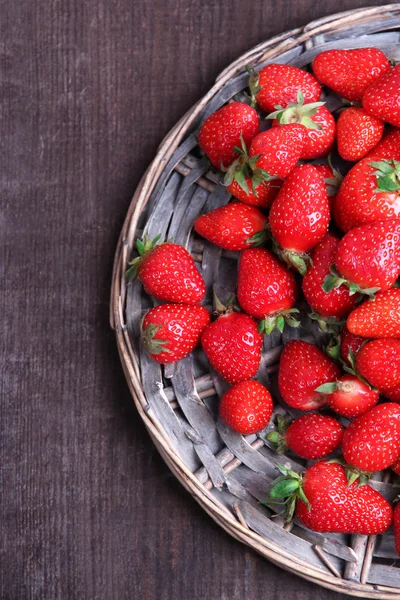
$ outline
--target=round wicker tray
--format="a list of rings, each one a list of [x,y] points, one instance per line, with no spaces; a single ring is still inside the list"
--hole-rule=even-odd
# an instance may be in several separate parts
[[[213,284],[222,300],[235,289],[237,253],[224,252],[194,235],[191,229],[195,216],[225,203],[230,199],[226,190],[198,157],[195,135],[205,118],[233,97],[240,98],[248,82],[247,65],[260,68],[269,62],[279,62],[304,67],[323,49],[377,46],[390,58],[400,61],[400,3],[342,13],[313,22],[301,29],[292,30],[265,42],[246,53],[221,73],[212,89],[180,120],[163,141],[156,156],[139,185],[131,203],[116,251],[111,298],[111,325],[115,330],[119,352],[127,380],[138,411],[161,455],[177,478],[211,517],[233,536],[285,569],[330,589],[365,598],[400,599],[400,563],[396,558],[392,530],[382,536],[332,535],[315,533],[305,529],[296,521],[288,526],[258,501],[266,497],[267,485],[277,476],[276,463],[287,462],[296,470],[304,470],[305,460],[278,456],[269,448],[265,430],[256,435],[242,437],[225,426],[217,417],[218,398],[227,387],[210,368],[200,350],[176,364],[163,368],[149,359],[138,341],[140,316],[152,305],[139,283],[128,284],[123,276],[136,239],[146,233],[152,238],[158,233],[187,247],[191,252],[207,284],[209,305]],[[275,412],[297,414],[281,402],[276,386],[276,375],[282,345],[299,333],[290,329],[283,334],[275,333],[265,338],[263,358],[257,378],[271,389],[277,402]],[[322,340],[315,324],[304,315],[300,336],[321,345]],[[391,500],[397,495],[387,475],[378,474],[371,484]]]

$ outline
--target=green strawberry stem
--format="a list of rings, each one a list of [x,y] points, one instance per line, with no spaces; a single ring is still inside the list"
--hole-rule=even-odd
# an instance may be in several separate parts
[[[329,463],[341,464],[345,469],[348,487],[358,480],[357,487],[368,484],[368,483],[375,473],[371,472],[367,472],[353,467],[347,463],[341,458],[330,459]]]
[[[334,317],[325,317],[313,311],[307,315],[313,320],[317,321],[319,327],[322,332],[326,333],[330,333],[334,335],[338,335],[342,327],[345,323],[345,321],[340,321]]]
[[[269,336],[276,327],[281,333],[282,333],[286,324],[292,327],[298,327],[302,324],[300,321],[294,318],[293,314],[300,312],[297,308],[287,309],[287,310],[275,313],[265,317],[264,319],[259,322],[258,329],[259,333],[263,333]]]
[[[283,454],[287,451],[288,447],[286,443],[285,433],[288,427],[288,424],[285,419],[282,415],[277,415],[277,426],[276,430],[272,431],[266,436],[268,441],[270,441],[272,445],[274,450],[279,454]]]
[[[291,102],[284,108],[279,105],[274,108],[278,109],[270,114],[265,118],[270,119],[275,119],[282,125],[294,123],[301,124],[310,129],[320,130],[321,126],[310,118],[315,115],[320,107],[324,105],[324,102],[317,102],[306,104],[304,104],[304,94],[298,89],[297,96],[297,102]]]
[[[337,289],[342,285],[348,286],[350,295],[353,295],[357,293],[368,296],[372,299],[376,298],[375,297],[375,293],[379,291],[380,288],[361,288],[357,285],[349,281],[342,277],[335,267],[332,265],[330,269],[330,273],[326,276],[322,285],[322,289],[327,293],[331,292],[333,289]]]
[[[341,361],[341,356],[340,352],[341,346],[341,336],[339,331],[338,334],[333,335],[324,349],[325,354],[331,358],[336,362]]]
[[[375,169],[374,175],[375,175],[377,183],[377,187],[374,191],[375,193],[392,192],[400,192],[400,162],[393,159],[391,160],[385,160],[369,163],[369,166]]]
[[[142,329],[143,320],[141,326],[142,334],[142,338],[143,344],[146,350],[150,355],[159,354],[162,352],[170,353],[171,352],[167,347],[169,340],[165,340],[159,339],[155,337],[158,331],[164,325],[158,324],[152,324],[148,325],[146,329]]]
[[[292,521],[298,499],[304,501],[310,510],[311,506],[303,490],[302,483],[302,476],[288,468],[282,465],[276,465],[282,475],[277,478],[271,485],[269,492],[269,499],[263,502],[265,505],[280,505],[284,508],[283,515],[286,522]]]
[[[285,262],[288,266],[293,267],[303,276],[306,274],[308,266],[312,261],[310,255],[304,253],[298,252],[291,250],[283,249],[273,237],[271,234],[272,244],[272,250],[278,257],[281,261]]]
[[[262,89],[259,85],[259,77],[255,70],[249,66],[246,66],[246,69],[249,75],[250,105],[255,108],[257,104],[256,96],[258,92]]]
[[[136,246],[139,256],[127,263],[131,266],[125,273],[125,277],[128,278],[132,276],[134,280],[137,276],[139,267],[144,255],[149,253],[151,251],[157,246],[159,241],[161,237],[161,234],[159,234],[150,242],[148,235],[146,234],[143,240],[136,240]]]

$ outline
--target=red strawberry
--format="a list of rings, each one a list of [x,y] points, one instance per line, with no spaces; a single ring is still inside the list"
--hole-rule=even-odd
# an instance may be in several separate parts
[[[350,333],[346,326],[344,326],[341,333],[340,346],[340,350],[341,356],[346,363],[350,366],[349,356],[350,350],[355,357],[360,348],[366,341],[364,337],[354,335]]]
[[[331,208],[333,207],[338,191],[343,180],[343,178],[339,172],[330,165],[321,163],[314,165],[315,167],[323,178],[326,185],[329,200]]]
[[[278,379],[279,390],[282,397],[289,406],[304,411],[315,410],[327,404],[327,396],[314,391],[318,386],[336,380],[340,374],[338,367],[314,345],[301,340],[293,340],[286,345],[281,355]]]
[[[359,416],[374,406],[377,402],[379,398],[379,392],[371,388],[353,374],[345,374],[336,381],[331,383],[324,384],[316,389],[317,392],[328,394],[328,404],[334,411],[341,415],[351,418]]]
[[[165,364],[172,363],[183,358],[191,352],[199,341],[203,331],[210,321],[210,316],[207,310],[201,305],[163,304],[151,309],[147,312],[142,325],[142,341],[149,355],[158,363]]]
[[[326,276],[330,273],[330,268],[334,262],[337,248],[339,244],[339,239],[329,233],[325,237],[314,249],[311,256],[311,264],[303,278],[302,287],[305,298],[312,309],[318,315],[324,318],[330,318],[341,319],[347,315],[357,303],[357,295],[350,295],[348,288],[343,285],[327,293],[322,289],[322,285]]]
[[[337,124],[337,139],[338,151],[340,155],[344,160],[353,161],[357,161],[366,156],[368,152],[376,146],[382,137],[384,126],[384,122],[368,114],[364,109],[357,107],[351,107],[344,110],[340,115]]]
[[[397,66],[387,71],[382,77],[370,84],[364,92],[362,100],[363,108],[370,114],[397,127],[400,127],[400,65]]]
[[[383,291],[391,288],[400,274],[400,218],[391,220],[374,222],[353,229],[344,236],[340,242],[335,257],[335,264],[338,272],[334,272],[326,278],[323,287],[326,292],[345,283],[349,285],[349,289],[353,293],[360,291],[367,294],[372,294],[379,290]]]
[[[171,243],[163,243],[156,246],[159,236],[151,243],[146,236],[144,242],[137,240],[137,248],[140,256],[129,263],[131,266],[126,273],[126,277],[132,275],[139,278],[143,285],[146,292],[153,297],[166,302],[174,302],[186,304],[196,304],[204,298],[206,289],[204,281],[199,273],[191,256],[185,248],[179,245]]]
[[[375,299],[367,301],[351,312],[347,320],[347,326],[350,332],[356,335],[371,338],[388,338],[393,337],[400,338],[400,288],[391,288],[393,289],[377,293]]]
[[[306,270],[305,260],[301,255],[315,246],[327,233],[330,217],[329,202],[325,185],[319,173],[315,167],[309,164],[305,164],[294,168],[284,183],[271,208],[269,222],[272,235],[283,250],[282,256],[289,264],[293,264],[303,275]]]
[[[377,145],[377,146],[367,154],[368,158],[376,160],[377,159],[382,160],[384,159],[400,161],[400,132],[398,129],[394,129],[385,136],[383,138]]]
[[[398,502],[395,507],[394,510],[393,525],[394,529],[395,545],[397,553],[400,557],[400,503]]]
[[[252,177],[246,177],[245,180],[247,188],[247,192],[235,179],[227,186],[230,193],[242,202],[248,205],[256,206],[267,209],[269,208],[279,191],[282,184],[282,180],[276,179],[269,181],[263,181],[255,186],[254,192],[252,189]]]
[[[313,75],[302,69],[293,66],[273,63],[262,68],[258,74],[254,74],[250,79],[250,89],[258,104],[265,112],[270,113],[278,104],[284,108],[291,102],[296,102],[298,91],[301,91],[307,103],[318,101],[322,91],[320,85]]]
[[[267,119],[274,119],[272,123],[273,127],[286,125],[292,123],[302,124],[305,128],[303,136],[304,144],[303,150],[300,158],[304,160],[314,159],[328,154],[334,142],[336,130],[336,124],[333,116],[329,110],[325,107],[323,102],[318,102],[310,104],[304,104],[304,99],[301,93],[299,93],[298,102],[289,104],[287,108],[279,109],[268,115]]]
[[[400,458],[398,458],[392,466],[391,464],[391,469],[398,475],[400,475]]]
[[[265,230],[267,219],[264,214],[254,207],[248,206],[239,202],[235,202],[223,206],[201,215],[194,221],[194,228],[197,233],[216,245],[225,249],[232,250],[242,250],[250,247],[253,245],[259,245],[266,239]]]
[[[294,319],[292,315],[298,309],[293,309],[297,296],[297,286],[293,274],[274,256],[266,249],[251,249],[243,252],[239,264],[237,297],[240,305],[243,310],[255,318],[262,320],[259,326],[259,331],[269,335],[276,325],[281,332],[286,320],[289,325],[298,326],[299,322]]]
[[[285,479],[279,478],[269,494],[272,499],[287,498],[286,503],[288,507],[289,518],[296,509],[296,515],[305,526],[314,531],[325,532],[364,534],[378,534],[387,530],[391,524],[393,516],[393,510],[388,501],[378,492],[368,485],[357,485],[357,481],[348,486],[345,469],[342,465],[325,461],[319,461],[307,469],[303,478],[296,473],[280,466],[280,471],[285,475]]]
[[[255,109],[242,102],[231,102],[212,114],[205,120],[200,129],[198,137],[198,142],[202,150],[208,157],[210,161],[217,169],[230,166],[238,155],[234,148],[241,145],[241,137],[247,146],[259,130],[259,117]]]
[[[343,428],[337,420],[329,416],[311,413],[293,420],[288,427],[282,416],[278,415],[277,418],[278,430],[272,432],[267,435],[267,439],[271,442],[279,453],[285,453],[288,448],[301,457],[309,460],[321,458],[329,454],[340,445],[343,433]]]
[[[358,372],[373,386],[378,389],[384,394],[386,389],[396,388],[400,383],[400,340],[396,339],[388,339],[382,338],[365,343],[359,351],[356,357],[356,367]]]
[[[374,407],[352,421],[344,433],[342,443],[343,457],[349,465],[365,472],[373,472],[382,470],[392,465],[400,454],[400,406],[393,403],[385,403]]]
[[[394,402],[400,403],[400,383],[395,386],[391,388],[387,388],[384,390],[382,390],[385,396],[390,400]]]
[[[251,380],[249,381],[243,381],[235,385],[231,388],[222,396],[219,410],[222,420],[230,427],[234,430],[244,435],[255,433],[265,428],[271,419],[273,407],[272,397],[266,388],[257,381]]]
[[[356,164],[348,173],[344,179],[336,200],[334,208],[334,218],[339,227],[346,232],[355,227],[371,222],[392,219],[400,216],[400,166],[395,161],[379,160],[375,161],[365,158]]]
[[[253,140],[250,147],[249,154],[250,158],[259,157],[255,163],[256,168],[263,170],[272,176],[283,178],[289,174],[295,166],[300,158],[304,144],[303,138],[304,132],[304,127],[297,124],[293,124],[280,128],[272,128],[266,131],[259,133]]]
[[[242,313],[230,312],[219,316],[216,320],[205,328],[201,339],[202,347],[209,361],[218,373],[227,381],[232,384],[252,378],[257,372],[261,358],[262,335],[258,333],[256,322],[249,316]]]
[[[314,73],[318,80],[329,87],[343,97],[352,102],[361,100],[366,89],[371,83],[379,78],[391,68],[388,60],[382,52],[375,48],[361,48],[363,49],[341,50],[328,50],[318,54],[314,60],[312,65]]]

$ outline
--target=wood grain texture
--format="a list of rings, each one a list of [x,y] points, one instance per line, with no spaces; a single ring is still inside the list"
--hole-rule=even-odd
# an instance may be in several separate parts
[[[2,333],[1,337],[0,538],[0,597],[5,600],[133,600],[174,600],[179,598],[249,600],[259,596],[279,600],[300,600],[344,598],[282,571],[232,539],[219,529],[172,477],[150,441],[132,405],[108,323],[108,300],[113,255],[122,222],[134,189],[164,135],[187,109],[209,88],[220,71],[237,56],[264,39],[340,9],[334,1],[288,0],[284,2],[163,0],[0,0],[0,255]],[[342,1],[340,10],[375,5],[375,1]]]

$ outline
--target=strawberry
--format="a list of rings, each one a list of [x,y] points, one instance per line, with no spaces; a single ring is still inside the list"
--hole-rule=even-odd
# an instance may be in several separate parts
[[[238,383],[232,387],[222,396],[219,409],[221,419],[230,427],[234,430],[243,435],[255,433],[265,428],[271,419],[273,408],[273,403],[271,395],[265,387],[258,382],[253,380],[249,380]]]
[[[367,301],[351,312],[347,320],[347,327],[349,331],[355,335],[371,338],[388,338],[393,337],[400,338],[400,288],[393,288],[391,289],[377,293],[374,300]]]
[[[351,467],[369,473],[382,470],[392,465],[400,454],[400,406],[393,403],[384,403],[372,408],[351,422],[344,433],[342,441],[343,457]]]
[[[328,404],[335,412],[348,418],[352,418],[357,417],[376,405],[379,398],[379,392],[369,387],[366,383],[362,381],[355,375],[349,374],[345,374],[334,382],[324,384],[315,390],[320,393],[328,394]]]
[[[349,161],[357,161],[361,159],[378,144],[382,137],[384,126],[384,122],[368,114],[363,108],[355,107],[349,107],[340,114],[337,124],[337,140],[338,152],[343,159]]]
[[[293,265],[304,275],[306,270],[306,261],[304,254],[318,243],[327,233],[330,217],[329,202],[325,185],[319,173],[315,167],[309,164],[305,164],[294,168],[284,183],[277,197],[272,204],[269,221],[272,235],[282,250],[280,252],[284,260]]]
[[[324,319],[330,318],[341,319],[347,315],[357,303],[357,295],[350,295],[348,288],[343,285],[327,293],[322,289],[322,285],[326,276],[330,273],[330,268],[334,262],[337,248],[340,240],[329,232],[324,238],[313,250],[311,257],[311,264],[303,278],[302,287],[305,298],[312,309],[317,315],[318,320],[321,321],[320,326],[324,330]]]
[[[334,209],[334,218],[340,229],[346,232],[355,227],[371,222],[392,219],[400,216],[400,164],[392,160],[382,160],[372,161],[367,157],[356,164],[348,173],[344,179],[338,194]]]
[[[388,529],[392,522],[393,512],[391,505],[381,494],[368,485],[357,485],[357,481],[348,486],[345,469],[342,465],[327,461],[319,461],[306,470],[304,477],[284,467],[278,467],[284,475],[277,479],[270,492],[270,497],[274,500],[287,498],[285,502],[290,520],[295,510],[297,518],[312,531],[361,534],[369,535],[382,533]]]
[[[367,157],[371,159],[377,159],[381,160],[386,159],[400,161],[400,132],[398,129],[394,129],[381,139],[375,148],[368,153]]]
[[[215,209],[207,213],[201,215],[194,221],[194,228],[197,233],[211,242],[218,246],[228,250],[242,250],[250,247],[253,245],[259,245],[266,239],[265,230],[267,219],[264,214],[254,207],[243,204],[239,202],[235,202]]]
[[[339,243],[335,257],[336,270],[331,269],[331,274],[326,277],[322,288],[327,292],[344,284],[348,285],[351,293],[361,292],[370,295],[379,290],[383,291],[391,288],[400,274],[400,218],[384,221],[379,221],[354,228],[345,235]]]
[[[398,458],[392,466],[391,464],[391,469],[398,475],[400,475],[400,458]]]
[[[250,177],[245,177],[245,183],[247,187],[247,191],[239,184],[237,180],[233,179],[231,183],[227,187],[229,192],[235,197],[245,204],[253,206],[259,206],[260,208],[269,209],[272,203],[279,191],[282,184],[282,180],[276,179],[269,181],[261,181],[252,191],[252,185],[254,184],[254,180]]]
[[[400,340],[380,338],[375,340],[370,341],[363,345],[357,354],[356,359],[356,367],[358,372],[373,386],[378,389],[383,393],[400,385]]]
[[[293,340],[286,345],[281,355],[278,379],[279,390],[282,397],[289,406],[304,411],[315,410],[327,404],[327,396],[314,391],[320,385],[337,379],[340,374],[338,367],[320,350],[312,344],[301,340]]]
[[[397,553],[400,557],[400,504],[398,501],[394,509],[393,523],[394,531],[395,545]]]
[[[199,341],[203,331],[210,321],[210,316],[207,310],[201,305],[167,304],[162,304],[148,311],[143,321],[142,328],[142,341],[151,358],[157,362],[163,364],[173,363],[183,358],[191,352]]]
[[[400,383],[396,385],[396,386],[382,390],[385,396],[390,400],[394,402],[400,403]]]
[[[398,65],[389,70],[377,80],[370,84],[365,91],[362,98],[363,108],[370,114],[397,127],[400,127],[400,65]]]
[[[293,318],[293,313],[299,310],[293,309],[297,296],[297,285],[293,274],[273,255],[267,249],[251,249],[243,252],[239,263],[238,280],[238,290],[237,295],[240,306],[246,312],[257,319],[261,319],[258,331],[268,334],[276,327],[283,332],[285,321],[292,326],[298,326],[299,322]]]
[[[340,353],[343,360],[349,365],[351,364],[349,359],[350,351],[355,357],[360,348],[366,341],[364,337],[357,336],[349,332],[348,327],[344,326],[341,332],[340,341]]]
[[[283,416],[278,415],[277,420],[278,430],[271,432],[267,435],[267,439],[272,443],[278,453],[285,453],[288,448],[299,456],[308,460],[322,458],[329,454],[340,445],[343,433],[343,428],[337,420],[329,416],[314,413],[310,413],[294,420],[288,427]]]
[[[341,184],[343,180],[343,178],[339,172],[331,166],[330,161],[328,165],[323,163],[314,165],[315,167],[323,178],[326,185],[330,207],[332,208],[336,199],[337,194]]]
[[[308,104],[304,104],[304,97],[300,91],[296,102],[289,103],[285,109],[281,107],[277,110],[268,115],[267,119],[273,119],[272,124],[273,127],[296,123],[303,125],[305,128],[303,136],[304,145],[300,159],[304,160],[313,159],[323,156],[329,153],[335,139],[336,125],[334,118],[330,111],[325,107],[323,102],[317,102]]]
[[[159,300],[187,304],[196,304],[204,298],[206,289],[204,281],[197,269],[195,264],[189,252],[182,246],[168,242],[157,245],[159,235],[151,243],[146,236],[143,242],[139,240],[136,243],[139,256],[129,263],[131,265],[125,275],[127,277],[131,276],[138,277],[144,287],[146,293]]]
[[[318,101],[321,95],[322,90],[319,83],[313,75],[302,69],[288,65],[272,63],[262,68],[258,74],[253,73],[250,78],[250,89],[253,97],[265,112],[271,113],[278,104],[284,108],[291,102],[296,101],[299,90],[304,95],[305,103]]]
[[[255,109],[242,102],[231,102],[210,115],[201,126],[198,137],[198,142],[200,147],[207,156],[214,167],[218,169],[222,166],[229,167],[236,158],[238,154],[234,148],[240,145],[242,138],[247,146],[259,130],[259,116]]]
[[[257,372],[261,359],[262,335],[258,333],[256,322],[249,316],[242,313],[228,311],[222,314],[213,322],[206,327],[202,335],[201,341],[203,349],[209,361],[216,371],[227,381],[232,384],[252,378]]]
[[[341,50],[327,50],[317,55],[312,63],[312,67],[315,75],[320,82],[329,87],[344,98],[352,102],[362,101],[361,100],[366,89],[370,84],[378,79],[391,68],[388,60],[382,52],[375,48],[361,48],[363,49]]]

